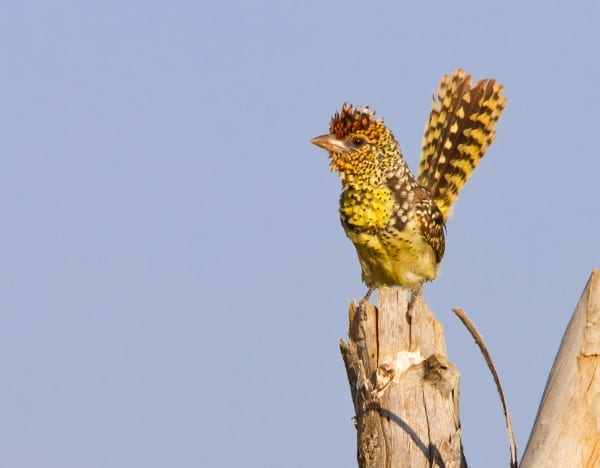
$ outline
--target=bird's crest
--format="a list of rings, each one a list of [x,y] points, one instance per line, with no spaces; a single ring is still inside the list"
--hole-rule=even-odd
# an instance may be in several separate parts
[[[332,118],[330,124],[330,133],[339,139],[343,139],[352,133],[359,132],[369,139],[375,139],[383,132],[384,128],[383,119],[375,119],[375,112],[371,111],[368,107],[353,106],[349,104],[344,103],[340,112],[337,112]]]

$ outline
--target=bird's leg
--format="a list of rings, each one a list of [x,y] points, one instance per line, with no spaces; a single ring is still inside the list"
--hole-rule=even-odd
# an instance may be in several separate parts
[[[422,284],[420,285],[415,287],[410,290],[411,292],[411,296],[408,305],[408,311],[411,311],[415,305],[418,300],[423,297],[423,286]]]
[[[360,303],[367,302],[368,302],[371,295],[376,288],[372,286],[370,286],[367,291],[365,295],[360,301]]]

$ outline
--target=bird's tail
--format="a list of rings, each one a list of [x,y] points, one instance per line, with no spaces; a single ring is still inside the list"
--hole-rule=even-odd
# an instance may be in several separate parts
[[[495,138],[495,126],[507,103],[507,99],[503,95],[503,86],[492,79],[484,79],[471,86],[471,76],[458,68],[453,74],[444,76],[440,81],[437,101],[434,96],[432,109],[425,128],[417,182],[430,191],[445,220],[449,218],[452,205],[466,182]]]

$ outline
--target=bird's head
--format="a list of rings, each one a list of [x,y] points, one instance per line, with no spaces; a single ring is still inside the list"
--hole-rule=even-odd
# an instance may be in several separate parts
[[[349,183],[363,180],[384,179],[386,174],[397,161],[400,154],[398,145],[391,132],[385,126],[382,119],[375,119],[374,114],[368,107],[363,108],[355,106],[344,104],[341,110],[332,117],[329,128],[330,133],[316,137],[310,142],[329,151],[331,170],[340,173],[342,182]]]

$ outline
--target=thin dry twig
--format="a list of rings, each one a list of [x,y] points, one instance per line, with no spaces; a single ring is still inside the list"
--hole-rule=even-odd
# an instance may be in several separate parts
[[[517,455],[517,451],[514,433],[503,389],[501,385],[499,377],[489,352],[482,337],[478,331],[474,324],[463,309],[457,307],[451,309],[465,326],[477,344],[491,372],[499,394],[501,401],[503,407],[508,434],[511,455],[510,468],[518,468]]]

